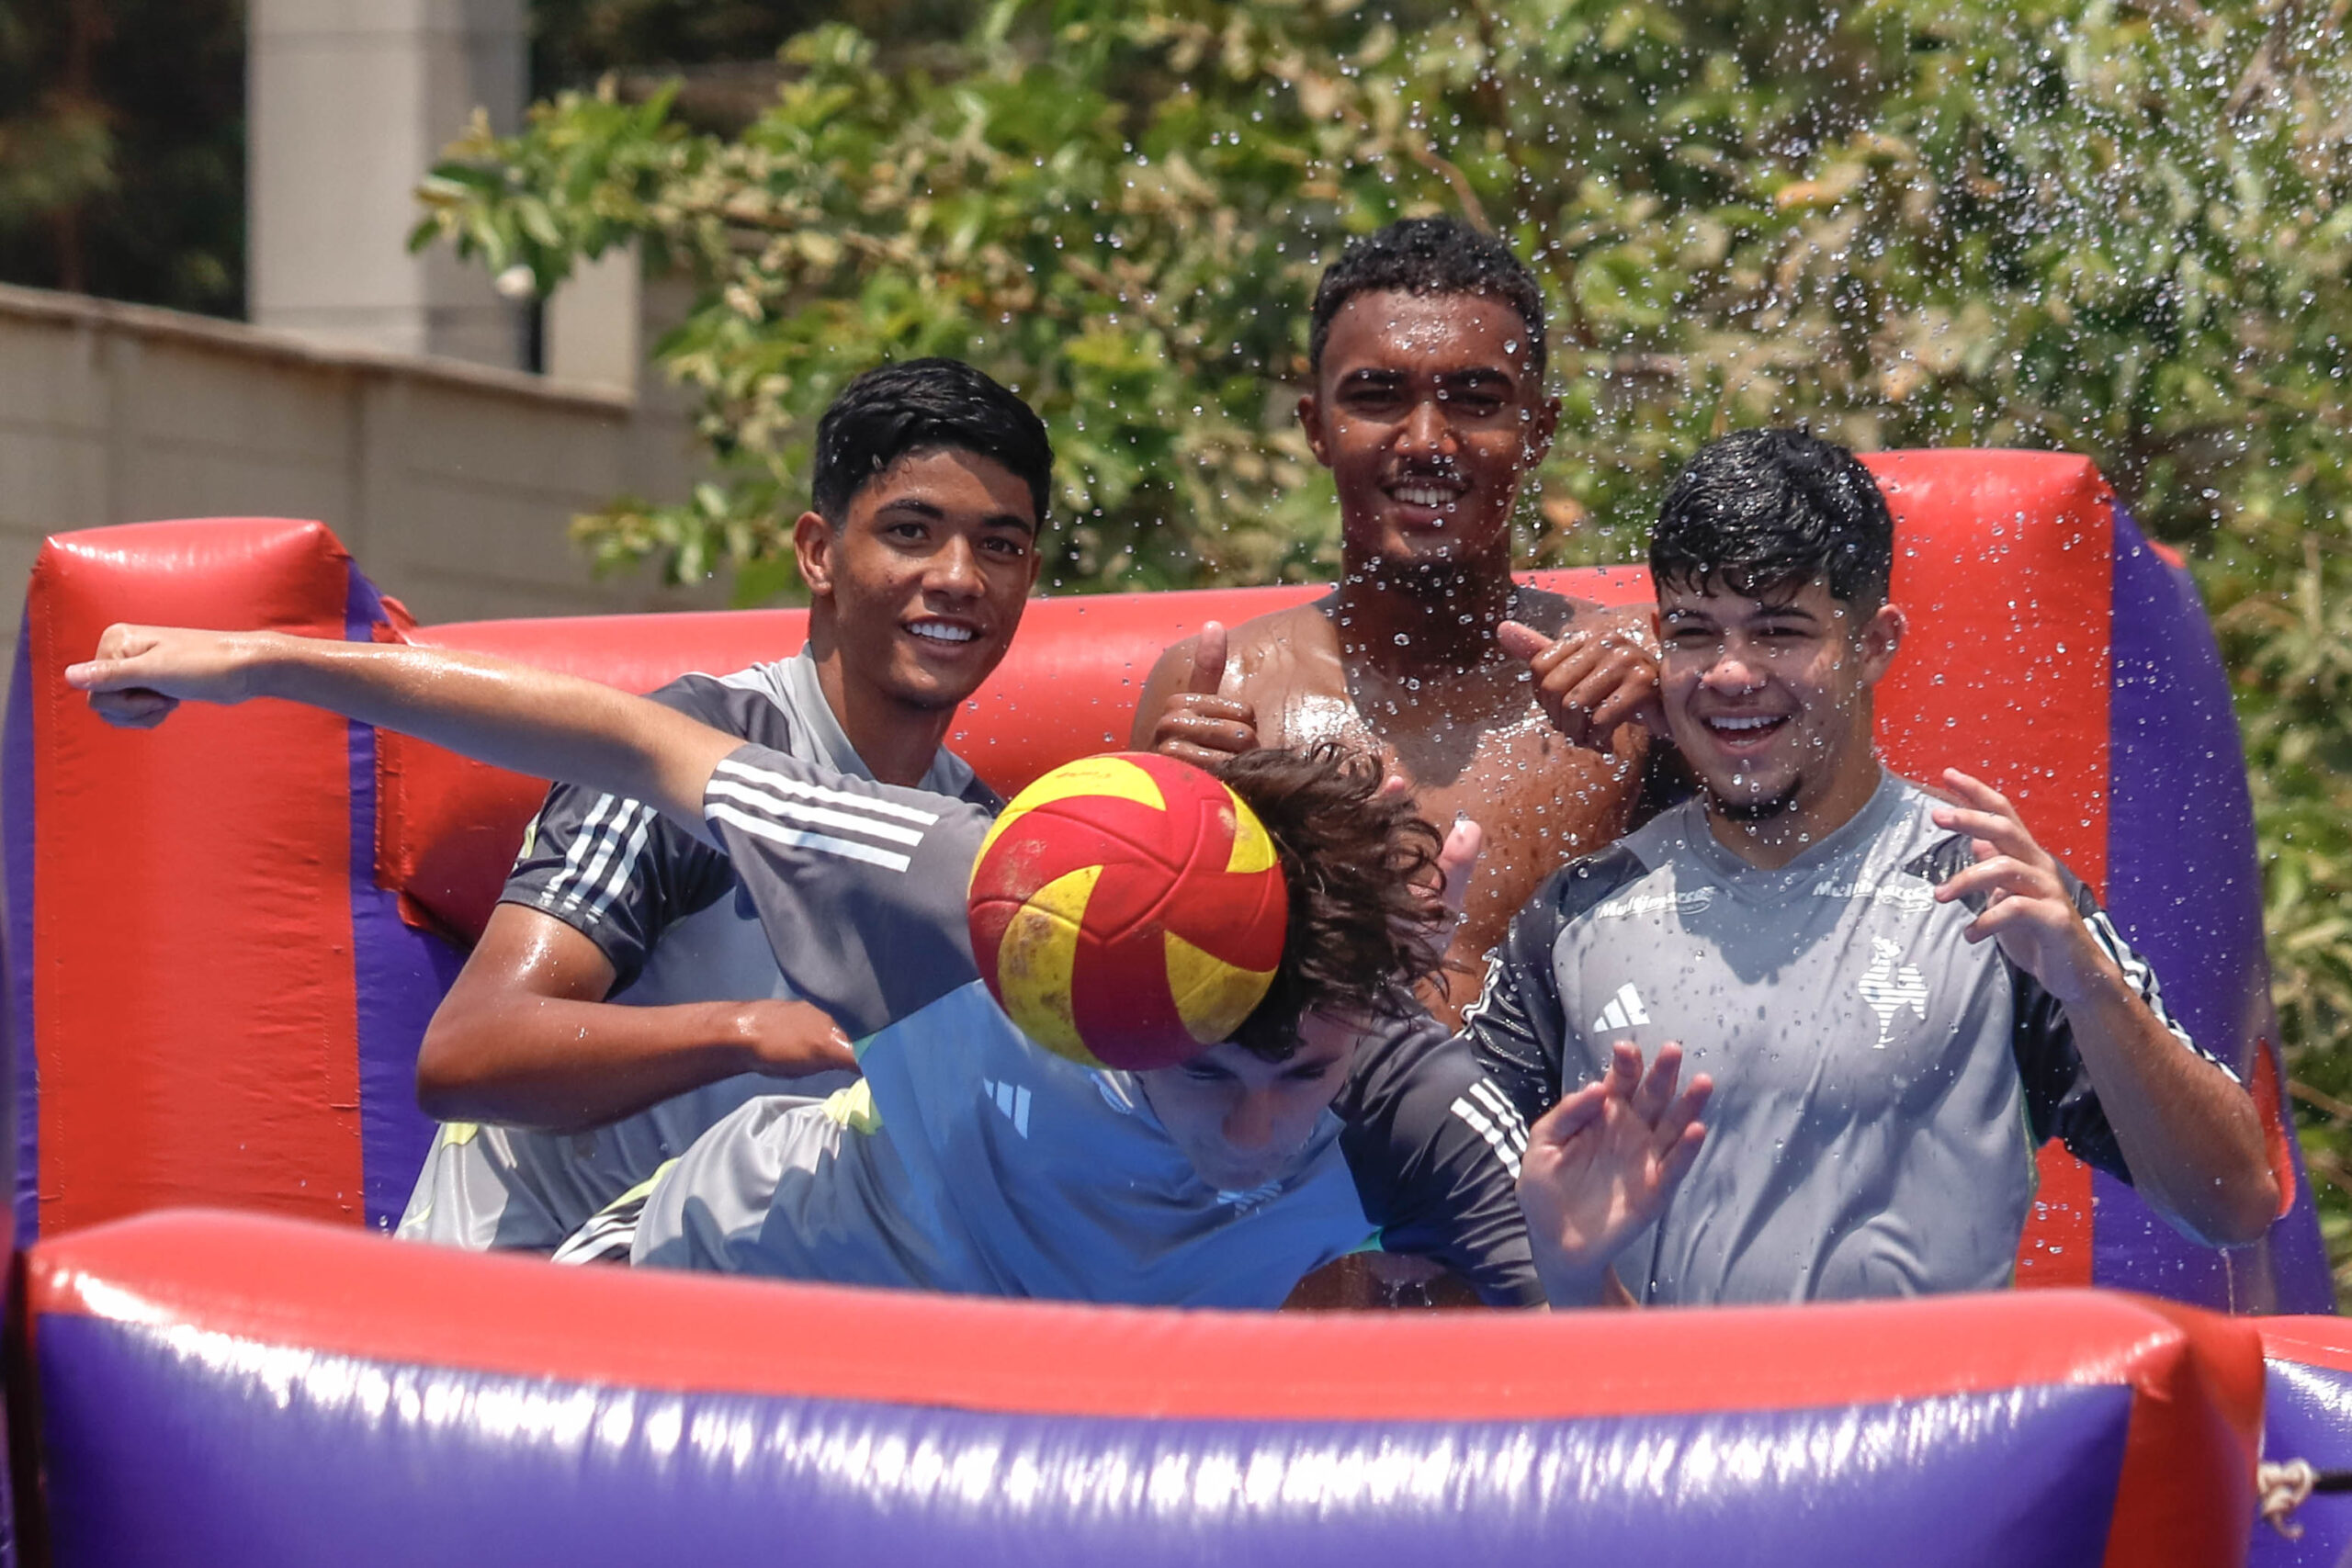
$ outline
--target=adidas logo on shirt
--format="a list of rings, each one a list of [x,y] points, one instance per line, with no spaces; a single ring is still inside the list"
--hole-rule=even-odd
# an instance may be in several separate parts
[[[1018,1135],[1025,1140],[1029,1134],[1028,1127],[1032,1096],[1029,1089],[1006,1082],[982,1079],[984,1100],[992,1104],[1012,1123]]]
[[[1648,1024],[1652,1021],[1644,1007],[1634,984],[1629,982],[1621,987],[1592,1023],[1590,1032],[1599,1034]]]

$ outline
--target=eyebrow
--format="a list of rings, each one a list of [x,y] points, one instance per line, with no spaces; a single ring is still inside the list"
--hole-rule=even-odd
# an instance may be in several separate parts
[[[925,521],[944,521],[948,513],[936,504],[914,496],[905,496],[891,500],[876,510],[876,516],[908,513]],[[982,526],[1016,528],[1035,537],[1039,530],[1037,520],[1010,512],[995,512],[982,517]]]
[[[1495,367],[1476,366],[1466,368],[1439,372],[1434,378],[1443,388],[1464,388],[1499,385],[1507,389],[1517,385],[1507,371]],[[1369,367],[1350,371],[1342,379],[1340,387],[1367,386],[1390,387],[1401,384],[1412,378],[1408,372],[1389,367]]]

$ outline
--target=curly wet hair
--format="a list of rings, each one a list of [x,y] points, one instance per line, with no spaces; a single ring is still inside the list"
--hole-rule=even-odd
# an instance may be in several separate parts
[[[1266,996],[1230,1039],[1267,1061],[1283,1061],[1297,1049],[1300,1021],[1309,1013],[1367,1018],[1395,1018],[1413,1007],[1412,987],[1439,972],[1444,950],[1436,909],[1425,890],[1438,886],[1441,837],[1407,794],[1382,795],[1383,770],[1378,760],[1335,742],[1301,749],[1262,749],[1238,755],[1216,772],[1258,816],[1275,845],[1290,897],[1283,959]]]

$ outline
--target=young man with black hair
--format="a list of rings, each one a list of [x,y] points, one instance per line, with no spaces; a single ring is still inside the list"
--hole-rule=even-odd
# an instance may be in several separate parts
[[[1889,598],[1893,520],[1871,475],[1843,448],[1794,431],[1756,429],[1704,446],[1669,488],[1652,545],[1666,722],[1702,794],[1553,877],[1512,922],[1464,1032],[1531,1121],[1572,1088],[1637,1070],[1644,1047],[1672,1053],[1714,1080],[1706,1145],[1663,1213],[1616,1257],[1617,1275],[1638,1301],[1660,1303],[1774,1302],[1992,1288],[2007,1284],[2034,1185],[2036,1148],[2054,1134],[2080,1157],[2129,1181],[2186,1233],[2216,1247],[2254,1240],[2273,1218],[2278,1198],[2254,1105],[2231,1067],[2198,1046],[2165,1011],[2156,980],[2081,882],[2037,845],[2012,803],[1977,779],[1948,770],[1941,798],[1885,772],[1872,750],[1873,688],[1897,656],[1906,620]],[[1520,1190],[1553,1303],[1592,1301],[1603,1288],[1593,1224],[1622,1214],[1537,1122]]]
[[[1623,833],[1643,787],[1650,736],[1634,719],[1653,704],[1657,675],[1645,614],[1612,611],[1515,582],[1511,574],[1511,520],[1523,479],[1547,452],[1560,410],[1543,387],[1548,355],[1541,290],[1533,276],[1504,242],[1449,219],[1406,220],[1349,244],[1319,281],[1309,328],[1310,385],[1297,413],[1317,457],[1333,473],[1340,512],[1343,564],[1339,585],[1316,602],[1174,644],[1157,662],[1137,705],[1133,743],[1199,762],[1263,746],[1340,739],[1384,758],[1437,820],[1465,814],[1487,827],[1487,849],[1451,951],[1454,999],[1432,998],[1449,1019],[1511,914],[1555,866]],[[1543,721],[1538,688],[1559,694],[1577,715],[1566,731]],[[1516,643],[1501,628],[1513,622],[1541,635]],[[1542,646],[1545,662],[1532,672],[1526,656]]]
[[[681,1162],[684,1190],[655,1183],[647,1252],[679,1260],[854,1282],[1173,1304],[1274,1304],[1305,1269],[1372,1238],[1432,1253],[1500,1303],[1540,1302],[1512,1185],[1520,1144],[1505,1101],[1461,1042],[1424,1021],[1401,987],[1432,964],[1442,911],[1424,887],[1440,846],[1368,757],[1269,751],[1230,763],[1227,777],[1266,818],[1293,897],[1283,954],[1269,998],[1229,1041],[1156,1074],[1090,1073],[1023,1040],[977,978],[962,893],[993,814],[982,806],[831,772],[595,683],[475,655],[242,634],[116,626],[67,678],[110,724],[152,727],[181,702],[288,698],[411,733],[473,757],[639,799],[733,867],[777,956],[807,997],[863,1038],[861,1083],[820,1106],[793,1096],[758,1101],[695,1144],[714,1160]],[[1607,1167],[1643,1136],[1695,1149],[1702,1087],[1678,1097],[1663,1065],[1644,1082],[1611,1083],[1578,1098],[1589,1138],[1554,1121],[1555,1143],[1600,1171],[1596,1190],[1636,1192],[1621,1223],[1637,1224],[1680,1170]],[[1352,1071],[1358,1037],[1377,1027],[1386,1034],[1368,1071]],[[1457,826],[1446,855],[1458,867],[1476,851],[1476,829]]]
[[[1310,316],[1310,385],[1296,412],[1317,457],[1332,472],[1340,513],[1341,581],[1321,599],[1227,629],[1215,623],[1162,654],[1138,699],[1132,742],[1199,762],[1249,750],[1338,739],[1383,758],[1437,819],[1465,814],[1487,828],[1487,849],[1442,971],[1426,990],[1429,1001],[1450,1022],[1510,916],[1555,868],[1624,832],[1649,782],[1650,733],[1634,719],[1651,707],[1657,675],[1645,613],[1612,611],[1521,584],[1511,577],[1511,521],[1523,480],[1547,453],[1560,409],[1544,389],[1548,353],[1541,287],[1506,243],[1450,219],[1404,220],[1349,244],[1320,279]],[[1371,1305],[1431,1283],[1414,1267],[1374,1264],[1315,1281],[1301,1304]],[[1574,725],[1545,723],[1538,694],[1550,692],[1576,709]]]
[[[462,1246],[550,1251],[578,1225],[746,1100],[792,1078],[817,1093],[845,1081],[852,1056],[820,1011],[796,1001],[725,862],[695,852],[691,837],[639,801],[558,784],[532,825],[496,912],[425,1034],[417,1066],[420,1102],[443,1122],[398,1234]],[[741,737],[845,775],[918,788],[993,808],[995,796],[943,742],[958,707],[1002,660],[1035,577],[1053,457],[1043,424],[1022,400],[974,367],[948,359],[920,359],[871,369],[852,380],[819,423],[810,509],[795,523],[794,547],[810,600],[808,642],[798,655],[721,676],[685,675],[653,699]]]

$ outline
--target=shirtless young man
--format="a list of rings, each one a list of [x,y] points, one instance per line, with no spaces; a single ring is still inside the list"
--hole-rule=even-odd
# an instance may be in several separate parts
[[[1339,739],[1377,752],[1435,820],[1465,814],[1485,828],[1487,847],[1450,953],[1446,997],[1429,999],[1450,1021],[1474,991],[1478,965],[1521,905],[1556,866],[1607,843],[1627,829],[1644,783],[1650,738],[1636,719],[1654,698],[1657,668],[1645,610],[1619,613],[1513,582],[1511,516],[1523,478],[1547,453],[1559,405],[1544,392],[1545,341],[1540,288],[1505,243],[1445,219],[1404,220],[1351,245],[1323,276],[1312,309],[1312,386],[1297,410],[1316,456],[1334,474],[1342,524],[1342,579],[1320,600],[1174,644],[1157,662],[1138,703],[1133,743],[1203,763],[1249,749]],[[1539,685],[1568,718],[1564,731],[1538,705]]]

